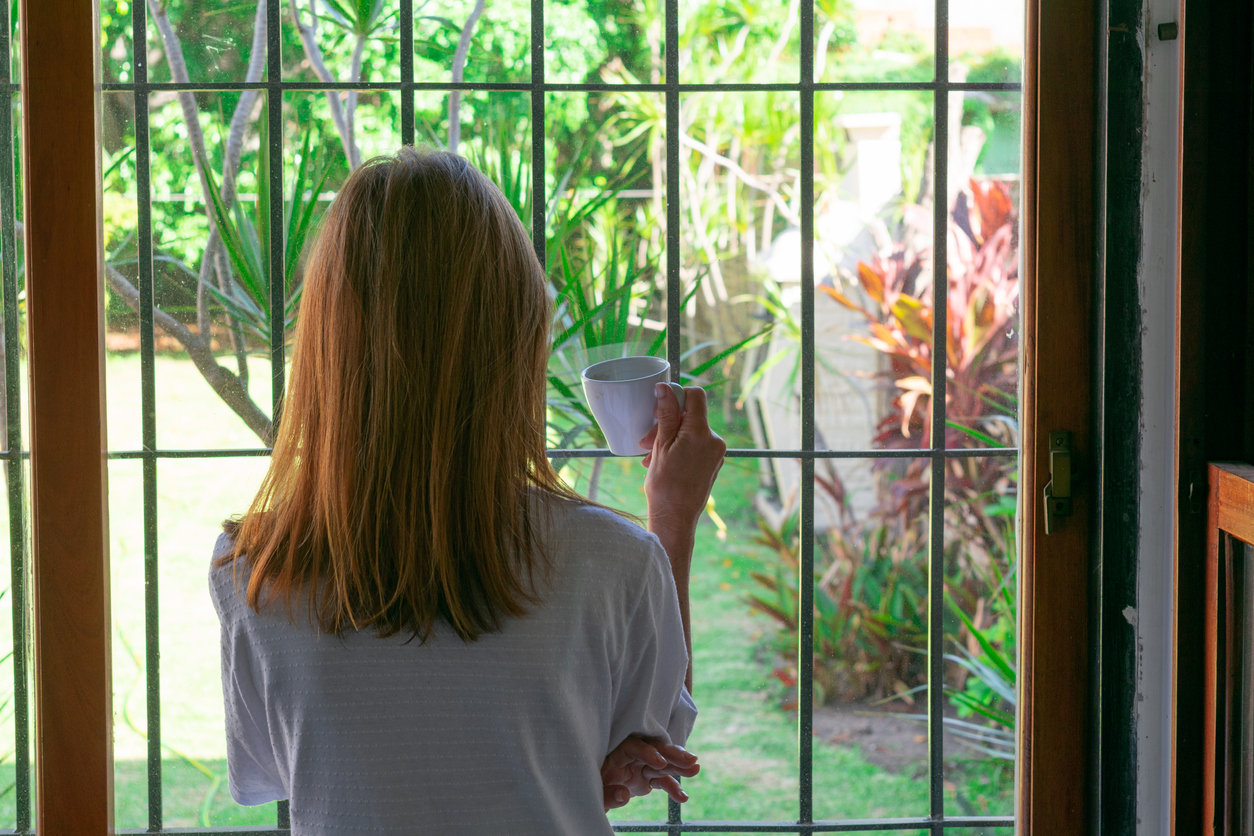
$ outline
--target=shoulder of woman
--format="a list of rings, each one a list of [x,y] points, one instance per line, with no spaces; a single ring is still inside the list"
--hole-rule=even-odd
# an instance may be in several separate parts
[[[234,539],[230,533],[224,531],[215,541],[209,568],[209,587],[216,604],[225,599],[228,593],[234,593],[237,589],[242,591],[247,582],[248,563],[245,559],[231,560],[229,558],[234,549]]]
[[[554,508],[553,527],[558,536],[616,544],[621,548],[646,552],[651,550],[653,544],[657,542],[656,537],[639,524],[609,509],[594,505],[565,502]]]

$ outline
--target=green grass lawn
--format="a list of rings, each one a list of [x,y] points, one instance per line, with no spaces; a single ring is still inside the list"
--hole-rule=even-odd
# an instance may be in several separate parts
[[[688,819],[796,819],[798,814],[797,729],[794,718],[777,707],[778,684],[768,678],[771,660],[762,647],[770,624],[743,604],[760,548],[752,542],[751,500],[758,484],[756,461],[729,459],[715,488],[716,510],[729,525],[725,541],[707,518],[699,529],[693,567],[692,594],[696,700],[701,712],[689,746],[702,757],[703,773],[684,784],[691,797],[683,812]],[[265,468],[266,459],[162,460],[158,466],[158,522],[164,818],[166,826],[268,824],[275,821],[274,805],[247,809],[234,804],[227,793],[217,623],[205,586],[209,555],[223,518],[245,509]],[[141,463],[115,460],[109,466],[113,585],[116,791],[117,827],[145,827],[147,823],[144,609]],[[865,818],[927,815],[927,778],[906,771],[895,775],[865,761],[857,751],[816,739],[814,749],[814,813],[816,818]],[[189,362],[159,356],[157,360],[158,434],[160,448],[255,447],[258,442],[212,393]],[[136,356],[110,356],[107,365],[111,448],[133,449],[139,446],[139,362]],[[641,469],[637,460],[607,460],[602,474],[600,500],[638,515],[644,512]],[[665,819],[665,797],[657,792],[612,814],[615,819]],[[268,403],[268,365],[255,363],[252,388],[259,401]],[[0,798],[0,822],[14,819],[12,791]],[[0,642],[9,620],[6,612],[0,612]],[[12,782],[0,766],[0,788]]]

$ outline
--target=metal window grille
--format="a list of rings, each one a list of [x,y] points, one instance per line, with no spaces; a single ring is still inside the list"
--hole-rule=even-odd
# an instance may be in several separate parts
[[[800,97],[801,339],[801,449],[731,449],[728,456],[801,460],[801,526],[799,695],[812,692],[813,647],[814,469],[817,459],[930,458],[928,664],[929,816],[856,820],[813,820],[812,705],[808,699],[798,700],[799,818],[795,821],[681,821],[680,806],[670,801],[667,822],[614,822],[617,832],[753,832],[799,833],[927,830],[935,836],[950,828],[1014,827],[1013,816],[945,817],[942,716],[942,637],[944,493],[946,462],[959,457],[1018,457],[1016,448],[945,449],[946,281],[934,282],[931,447],[919,449],[815,450],[814,244],[814,96],[825,91],[922,91],[934,94],[934,194],[947,194],[948,94],[960,91],[1020,91],[1019,83],[950,83],[948,0],[935,0],[935,73],[932,81],[823,83],[814,82],[814,4],[806,1],[800,7],[800,69],[797,83],[683,84],[679,75],[679,0],[665,0],[665,82],[660,84],[545,83],[544,0],[532,0],[530,83],[415,83],[413,62],[413,0],[400,0],[400,81],[351,84],[283,81],[280,49],[281,3],[268,3],[267,80],[256,83],[149,83],[144,45],[147,41],[146,3],[133,3],[133,82],[104,84],[104,90],[133,94],[135,115],[142,415],[142,449],[110,452],[109,458],[142,460],[148,751],[148,828],[121,833],[164,833],[162,801],[157,509],[157,460],[162,459],[267,456],[268,449],[161,450],[157,446],[155,412],[154,301],[148,96],[155,91],[261,90],[280,103],[284,92],[353,89],[400,92],[403,143],[414,143],[415,90],[521,91],[531,93],[533,196],[545,194],[545,95],[550,92],[582,92],[631,89],[664,94],[666,109],[666,171],[679,172],[680,95],[698,91],[792,91]],[[20,391],[18,274],[16,262],[13,106],[20,87],[12,80],[10,8],[0,3],[0,149],[0,265],[3,283],[8,487],[12,587],[16,810],[16,834],[32,833],[29,655],[27,609],[29,554],[26,528]],[[680,197],[678,176],[666,177],[666,244],[667,356],[676,380],[681,366]],[[268,107],[271,229],[283,229],[282,107]],[[283,402],[285,357],[283,282],[273,282],[271,312],[272,407],[276,418]],[[934,203],[933,265],[945,265],[949,206],[938,198]],[[284,834],[290,830],[287,802],[280,802],[275,828],[179,829],[203,834]],[[544,262],[545,200],[533,199],[532,229],[537,253]],[[282,235],[270,240],[271,276],[282,276],[284,255]],[[607,456],[609,451],[549,450],[553,458]]]

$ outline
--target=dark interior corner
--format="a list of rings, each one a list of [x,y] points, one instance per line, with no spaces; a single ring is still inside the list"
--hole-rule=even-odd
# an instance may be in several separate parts
[[[1203,653],[1189,651],[1203,645],[1206,538],[1207,462],[1254,462],[1254,143],[1254,6],[1244,0],[1190,0],[1186,3],[1182,149],[1181,211],[1178,538],[1176,694],[1176,833],[1201,833]]]

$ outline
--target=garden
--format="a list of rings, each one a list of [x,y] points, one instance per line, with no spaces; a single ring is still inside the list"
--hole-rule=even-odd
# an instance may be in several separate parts
[[[579,392],[579,370],[609,356],[666,353],[668,241],[677,242],[684,383],[709,390],[713,422],[732,448],[763,451],[801,448],[802,111],[798,91],[746,86],[796,82],[800,65],[799,3],[680,3],[679,47],[680,96],[678,171],[668,171],[663,8],[656,0],[575,0],[545,3],[545,82],[597,87],[546,92],[539,110],[526,90],[437,90],[421,84],[531,82],[530,5],[519,0],[414,0],[412,127],[403,93],[366,87],[399,79],[402,45],[397,0],[290,0],[282,5],[283,81],[348,83],[352,91],[207,89],[265,80],[266,3],[145,0],[148,43],[135,45],[128,0],[102,2],[103,100],[109,449],[141,450],[145,375],[152,378],[157,450],[242,451],[267,447],[273,435],[272,345],[286,342],[300,314],[302,255],[336,189],[354,167],[408,139],[459,151],[496,181],[529,230],[541,202],[546,266],[554,299],[548,446],[575,453],[553,460],[568,483],[597,500],[640,515],[644,509],[638,460],[579,457],[605,444]],[[988,38],[951,26],[949,81],[970,86],[947,95],[944,133],[936,137],[927,3],[817,0],[814,18],[816,91],[813,108],[814,446],[851,455],[817,459],[814,469],[814,577],[801,579],[801,466],[796,458],[730,457],[698,533],[692,592],[696,699],[702,711],[690,745],[703,759],[684,818],[795,820],[798,816],[797,706],[814,703],[813,794],[816,819],[928,816],[930,784],[926,719],[929,605],[943,608],[944,782],[947,815],[1011,815],[1014,777],[1018,363],[1019,31]],[[238,808],[226,792],[216,619],[205,588],[208,557],[222,520],[245,509],[266,465],[264,456],[160,458],[154,478],[136,458],[109,463],[113,582],[117,826],[148,825],[148,676],[145,645],[145,563],[155,555],[160,606],[160,740],[166,826],[272,824],[275,808]],[[813,693],[798,694],[799,584],[814,592]],[[144,49],[149,80],[205,86],[194,92],[154,90],[137,116],[133,54]],[[152,247],[153,367],[145,371],[141,260]],[[614,813],[616,819],[665,819],[665,800],[655,794]],[[945,369],[943,429],[933,428],[933,368]],[[0,817],[13,814],[12,767],[0,763]],[[944,232],[943,305],[934,294],[936,231]],[[543,113],[544,153],[533,154],[531,119]],[[274,159],[282,159],[282,207],[270,196]],[[929,602],[929,572],[943,574],[944,601]],[[155,479],[155,505],[145,514],[145,479]],[[955,451],[933,467],[931,447]],[[675,177],[679,208],[667,205]]]

